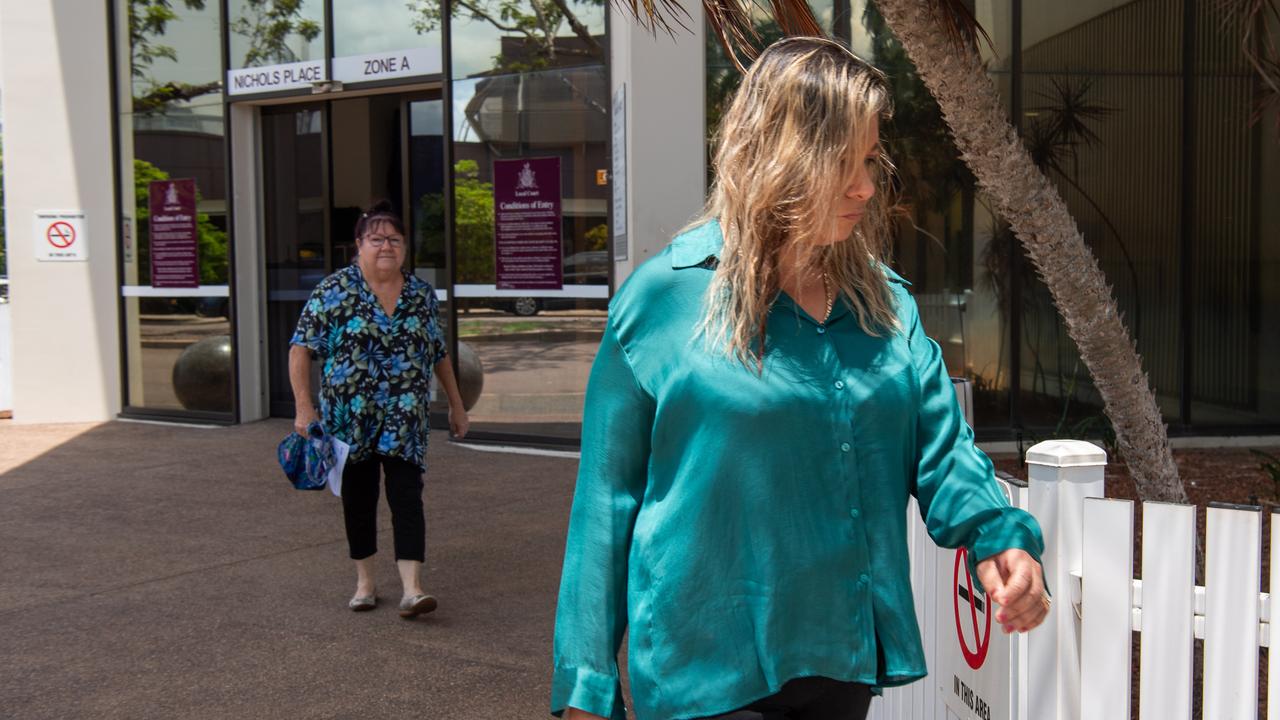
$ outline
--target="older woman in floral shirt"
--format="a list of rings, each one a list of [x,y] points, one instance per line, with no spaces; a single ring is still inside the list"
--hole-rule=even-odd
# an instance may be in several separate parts
[[[312,402],[310,383],[312,356],[323,360],[320,415],[327,432],[352,446],[343,473],[342,498],[349,549],[357,570],[357,587],[348,607],[355,611],[372,610],[378,603],[371,563],[376,550],[376,515],[379,492],[379,466],[383,471],[392,518],[395,554],[403,586],[400,615],[408,619],[435,609],[438,601],[421,588],[421,570],[425,557],[425,524],[421,497],[429,428],[428,399],[433,370],[448,396],[450,430],[455,437],[465,436],[469,424],[438,321],[438,303],[432,285],[403,270],[406,248],[404,225],[388,203],[380,203],[361,217],[356,227],[357,261],[324,279],[315,289],[303,311],[291,341],[289,372],[296,403],[295,427],[304,434],[309,423],[319,418]]]

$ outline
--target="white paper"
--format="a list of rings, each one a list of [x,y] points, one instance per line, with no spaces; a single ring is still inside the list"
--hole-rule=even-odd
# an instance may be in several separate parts
[[[346,459],[349,453],[350,445],[332,436],[331,439],[335,463],[327,475],[327,483],[329,488],[334,496],[341,497],[342,477]]]

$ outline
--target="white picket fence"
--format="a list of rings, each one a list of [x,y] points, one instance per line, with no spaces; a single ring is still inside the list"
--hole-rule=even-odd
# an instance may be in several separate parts
[[[1046,622],[1031,634],[1014,636],[1009,648],[1009,697],[999,698],[990,720],[1129,720],[1134,699],[1139,720],[1233,720],[1258,717],[1260,648],[1280,646],[1280,629],[1269,620],[1280,612],[1280,597],[1261,592],[1261,510],[1215,504],[1208,510],[1204,586],[1195,585],[1195,507],[1155,502],[1141,503],[1143,538],[1140,579],[1133,577],[1134,502],[1104,498],[1104,451],[1081,441],[1050,441],[1028,450],[1029,485],[1010,487],[1011,502],[1038,517],[1046,539],[1044,566],[1055,600]],[[952,679],[932,675],[941,642],[956,642],[954,633],[937,611],[936,593],[950,591],[938,579],[935,549],[913,507],[910,538],[915,601],[931,675],[920,683],[889,689],[871,705],[871,720],[970,720],[943,704]],[[1280,720],[1280,662],[1268,663],[1267,720]],[[1280,525],[1272,515],[1270,588],[1280,588]],[[1202,653],[1203,673],[1201,707],[1193,709],[1193,666],[1197,652]],[[1132,656],[1135,632],[1141,637],[1137,698],[1133,698]],[[1198,651],[1194,639],[1204,640]]]

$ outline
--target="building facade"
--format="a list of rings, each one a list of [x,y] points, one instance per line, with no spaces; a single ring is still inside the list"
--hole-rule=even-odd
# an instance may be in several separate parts
[[[411,271],[436,286],[453,351],[476,402],[472,412],[477,437],[573,445],[578,437],[586,378],[613,290],[698,212],[709,178],[705,153],[723,102],[739,77],[693,17],[688,32],[653,36],[605,2],[336,0],[107,0],[88,2],[0,0],[7,261],[11,283],[12,411],[20,422],[99,420],[118,416],[229,424],[292,414],[286,346],[302,304],[320,279],[351,261],[354,221],[374,200],[388,199],[407,220]],[[976,2],[975,12],[993,38],[987,64],[1033,154],[1057,183],[1115,289],[1174,433],[1259,434],[1280,431],[1280,377],[1268,368],[1280,345],[1280,140],[1250,116],[1261,90],[1210,2],[1181,0],[1056,4],[1045,0]],[[827,29],[894,80],[897,115],[882,133],[900,168],[910,215],[901,225],[893,261],[915,285],[928,331],[942,343],[951,371],[974,381],[978,435],[989,439],[1106,432],[1098,400],[1044,290],[957,157],[939,113],[873,6],[861,0],[813,1]]]

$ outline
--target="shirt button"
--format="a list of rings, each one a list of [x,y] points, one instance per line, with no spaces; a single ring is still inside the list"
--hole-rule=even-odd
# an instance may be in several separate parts
[[[845,385],[843,381],[839,380],[838,379],[835,383],[835,388],[838,390],[843,389]]]
[[[818,326],[816,330],[818,334],[825,334],[826,330],[827,329],[823,326]]]
[[[855,519],[859,518],[860,512],[858,508],[851,508],[850,511],[850,516]]]
[[[844,452],[848,452],[851,448],[850,444],[846,442],[845,442],[840,445],[840,449]]]

